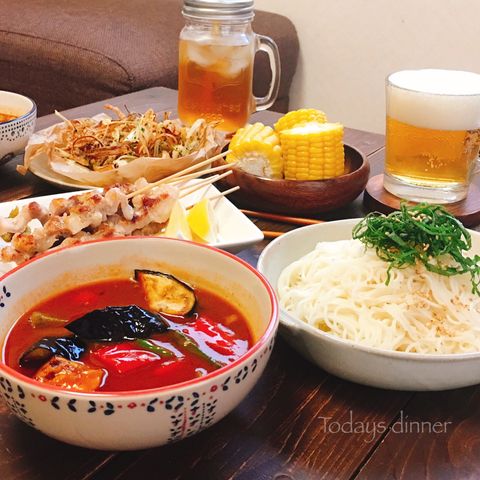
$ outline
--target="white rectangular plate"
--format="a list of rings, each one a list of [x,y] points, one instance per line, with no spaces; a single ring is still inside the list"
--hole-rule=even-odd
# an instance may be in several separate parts
[[[210,245],[234,253],[238,252],[262,240],[263,240],[263,233],[234,205],[225,197],[221,197],[215,200],[212,200],[216,219],[218,223],[218,237],[216,242]],[[80,194],[85,193],[85,189],[77,192],[69,192],[46,196],[30,198],[8,202],[0,203],[0,216],[6,217],[16,206],[20,207],[34,201],[47,207],[53,198],[66,198],[76,194]],[[184,206],[188,206],[193,204],[200,200],[204,194],[204,189],[203,189],[185,197],[181,201]],[[213,197],[220,192],[214,186],[210,186],[209,191],[204,195],[207,197]],[[12,263],[6,264],[0,263],[0,274],[6,273],[13,265]],[[7,245],[0,237],[0,248]]]

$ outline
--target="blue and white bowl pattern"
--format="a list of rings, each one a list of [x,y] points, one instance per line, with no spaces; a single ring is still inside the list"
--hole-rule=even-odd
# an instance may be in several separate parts
[[[21,95],[10,92],[0,91],[0,112],[4,108],[12,109],[16,111],[24,111],[27,112],[10,121],[0,123],[0,163],[4,163],[24,150],[28,142],[29,138],[34,131],[37,112],[35,103],[30,99]]]

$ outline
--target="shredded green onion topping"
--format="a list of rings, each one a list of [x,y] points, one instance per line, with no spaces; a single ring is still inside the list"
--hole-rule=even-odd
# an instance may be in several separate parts
[[[468,251],[471,247],[471,235],[455,217],[439,205],[432,205],[424,203],[412,206],[402,203],[399,211],[386,215],[375,212],[369,214],[358,224],[353,228],[352,237],[359,240],[370,248],[374,248],[378,257],[389,263],[386,284],[389,285],[391,268],[405,268],[420,262],[431,272],[446,276],[470,273],[473,293],[480,295],[480,255],[469,257],[463,256],[463,251]]]

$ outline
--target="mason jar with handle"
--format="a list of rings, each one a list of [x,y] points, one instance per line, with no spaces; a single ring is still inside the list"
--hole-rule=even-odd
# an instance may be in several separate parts
[[[182,12],[186,23],[180,35],[179,53],[178,110],[180,119],[187,124],[191,124],[198,118],[219,122],[218,129],[228,132],[233,132],[246,124],[251,113],[269,108],[274,102],[278,93],[280,78],[280,60],[278,48],[273,40],[266,36],[255,34],[252,30],[251,23],[254,17],[253,0],[185,0]],[[269,91],[265,97],[254,97],[252,91],[254,58],[257,51],[266,52],[269,58],[272,75]]]

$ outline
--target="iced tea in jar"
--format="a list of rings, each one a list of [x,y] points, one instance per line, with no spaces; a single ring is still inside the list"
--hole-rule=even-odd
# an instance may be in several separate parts
[[[271,38],[255,34],[250,26],[254,16],[253,7],[253,0],[185,0],[183,11],[186,23],[180,35],[179,54],[178,112],[181,120],[187,124],[192,124],[198,117],[219,122],[218,129],[228,132],[232,132],[245,125],[251,113],[269,108],[275,101],[278,91],[280,76],[280,65],[278,48]],[[269,56],[272,73],[272,78],[268,94],[263,98],[254,97],[252,91],[254,57],[258,50],[266,52]]]

